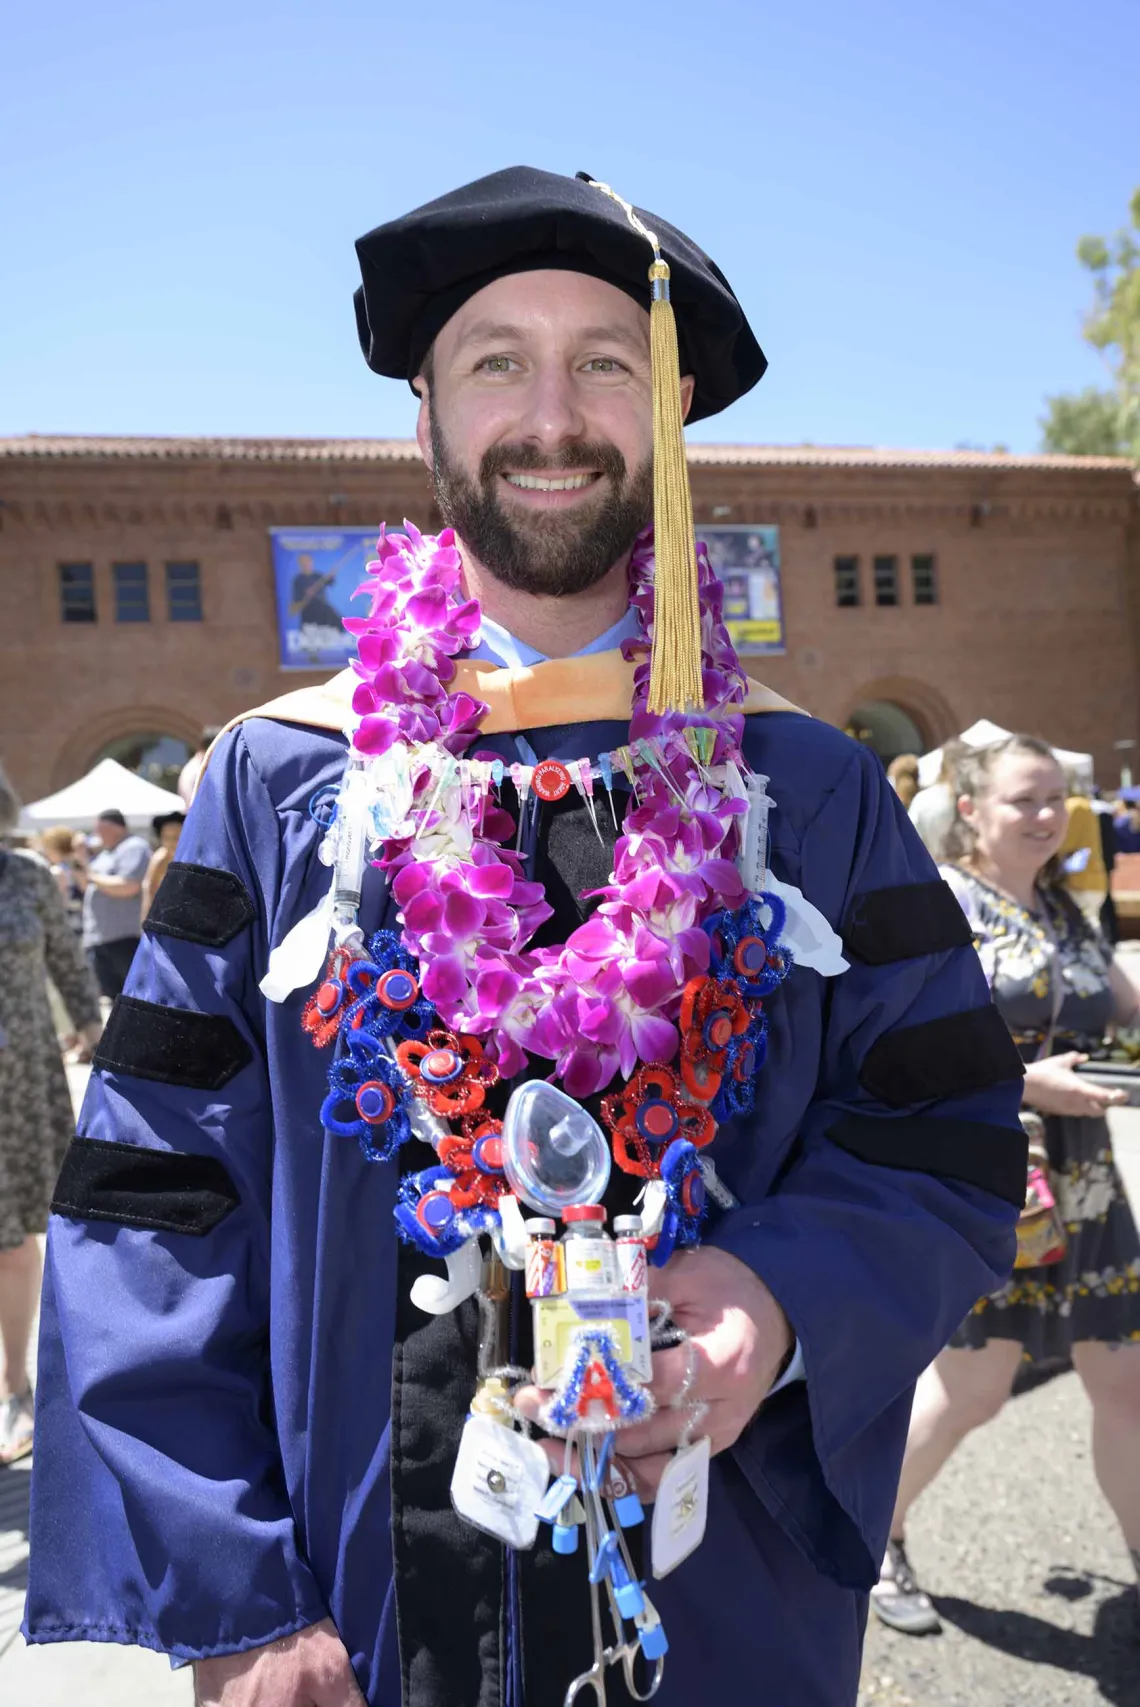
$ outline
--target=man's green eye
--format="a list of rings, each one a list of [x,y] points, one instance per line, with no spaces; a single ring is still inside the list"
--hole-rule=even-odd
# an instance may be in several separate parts
[[[593,358],[588,365],[596,371],[605,372],[612,372],[617,371],[618,364],[614,358]]]
[[[510,370],[510,358],[503,356],[492,356],[485,361],[484,366],[488,371],[496,373],[504,373]]]

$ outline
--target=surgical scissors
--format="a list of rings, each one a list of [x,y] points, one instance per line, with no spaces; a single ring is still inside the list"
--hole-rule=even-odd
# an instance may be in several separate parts
[[[663,1678],[664,1658],[655,1660],[652,1680],[646,1692],[639,1690],[635,1683],[634,1666],[641,1649],[640,1639],[623,1640],[623,1621],[608,1572],[603,1577],[611,1620],[618,1640],[609,1646],[603,1642],[600,1584],[591,1578],[590,1587],[592,1632],[594,1656],[593,1664],[569,1684],[563,1707],[573,1707],[581,1693],[588,1688],[593,1690],[598,1707],[607,1707],[605,1672],[609,1667],[620,1662],[628,1692],[637,1702],[648,1702],[656,1693]],[[585,1431],[578,1442],[588,1558],[592,1568],[598,1554],[602,1535],[607,1529],[602,1501],[598,1460],[592,1436]],[[613,1527],[627,1569],[633,1578],[636,1574],[624,1535],[615,1520]]]

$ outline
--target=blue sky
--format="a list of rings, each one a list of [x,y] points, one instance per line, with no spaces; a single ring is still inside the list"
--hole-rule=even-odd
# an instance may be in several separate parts
[[[1036,448],[1043,394],[1101,381],[1100,361],[1079,340],[1089,286],[1073,255],[1080,234],[1118,227],[1140,176],[1135,80],[1140,24],[1137,0],[1105,0],[1078,10],[1067,0],[858,0],[780,1],[581,0],[562,8],[509,3],[205,0],[177,8],[140,0],[10,9],[0,110],[0,431],[401,436],[412,429],[412,398],[401,385],[371,376],[358,353],[351,310],[356,235],[459,183],[512,162],[592,172],[689,231],[727,271],[772,362],[753,394],[693,435],[711,440]]]

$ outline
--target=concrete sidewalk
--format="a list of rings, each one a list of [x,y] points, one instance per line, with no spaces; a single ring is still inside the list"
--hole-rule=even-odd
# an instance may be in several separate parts
[[[1025,1414],[1009,1414],[977,1435],[923,1499],[918,1543],[936,1552],[921,1529],[967,1544],[981,1532],[992,1540],[978,1573],[980,1585],[997,1586],[1048,1565],[1032,1556],[1044,1538],[1008,1519],[1021,1506],[1031,1512],[1052,1467],[1074,1455],[1074,1442],[1087,1438],[1087,1404],[1073,1376],[1033,1401],[1040,1416],[1038,1451],[1026,1460],[1024,1475],[1008,1475],[1003,1468],[1023,1458]],[[189,1707],[193,1689],[188,1669],[173,1674],[164,1658],[137,1649],[98,1644],[68,1643],[29,1649],[18,1634],[26,1581],[29,1463],[0,1470],[0,1700],[4,1707]],[[1093,1661],[1081,1659],[1086,1693],[1068,1694],[1075,1682],[1058,1660],[1047,1693],[1038,1693],[1042,1655],[1029,1651],[1009,1658],[995,1671],[974,1651],[988,1646],[986,1631],[966,1626],[961,1637],[941,1649],[871,1631],[862,1701],[869,1707],[948,1707],[959,1700],[983,1707],[1008,1707],[1014,1700],[1063,1706],[1105,1700],[1124,1704],[1125,1696],[1097,1692]],[[1127,1575],[1127,1562],[1115,1528],[1090,1476],[1086,1446],[1077,1447],[1085,1521],[1078,1551],[1082,1582],[1102,1578],[1118,1588]],[[1140,1205],[1140,1109],[1111,1116],[1119,1164],[1134,1205]],[[1032,1602],[1039,1623],[1064,1643],[1058,1616],[1063,1600]],[[949,1677],[959,1672],[973,1680],[965,1696],[952,1692]],[[962,1571],[947,1568],[947,1583],[962,1588]],[[82,1095],[82,1070],[75,1070],[73,1092]],[[943,1655],[952,1670],[942,1675],[937,1661]],[[1005,1522],[986,1523],[997,1510]],[[949,1620],[954,1602],[942,1602]],[[904,1676],[911,1688],[898,1688]]]

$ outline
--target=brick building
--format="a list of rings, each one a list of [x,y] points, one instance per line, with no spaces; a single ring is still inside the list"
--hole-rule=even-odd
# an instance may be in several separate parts
[[[1114,782],[1123,742],[1140,740],[1140,495],[1130,465],[1113,459],[694,445],[690,451],[697,521],[779,525],[787,653],[758,660],[752,671],[816,716],[865,731],[884,752],[935,745],[981,716],[1041,734],[1059,746],[1093,752],[1101,781]],[[412,442],[29,438],[0,439],[0,753],[19,791],[29,800],[76,778],[109,749],[129,762],[163,736],[162,754],[171,764],[202,727],[317,677],[279,669],[269,527],[333,527],[412,518],[429,527],[435,522],[428,480]]]

